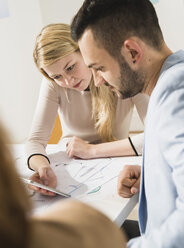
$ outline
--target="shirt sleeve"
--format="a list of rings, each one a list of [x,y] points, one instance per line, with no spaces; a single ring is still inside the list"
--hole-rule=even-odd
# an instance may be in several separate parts
[[[58,93],[58,88],[57,84],[50,82],[45,79],[43,79],[40,90],[39,98],[37,104],[36,110],[34,116],[31,130],[27,141],[25,145],[25,153],[28,161],[30,159],[29,158],[35,154],[39,154],[44,156],[47,157],[46,148],[55,122],[58,110],[58,108],[60,100]]]

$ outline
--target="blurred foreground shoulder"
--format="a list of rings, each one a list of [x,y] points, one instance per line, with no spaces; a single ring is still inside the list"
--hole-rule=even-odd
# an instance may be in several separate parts
[[[53,248],[59,248],[62,244],[62,248],[94,248],[98,247],[103,248],[112,248],[126,247],[126,241],[125,237],[123,233],[110,219],[100,212],[89,206],[81,202],[72,200],[65,200],[57,203],[52,207],[41,215],[34,217],[32,223],[32,228],[31,243],[29,247],[40,248],[52,247]]]

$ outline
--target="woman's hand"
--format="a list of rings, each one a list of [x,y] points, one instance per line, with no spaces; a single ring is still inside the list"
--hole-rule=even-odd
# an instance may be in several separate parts
[[[29,179],[42,184],[52,188],[55,188],[57,184],[57,180],[56,176],[54,172],[50,166],[42,166],[38,168],[38,171],[33,174]],[[32,185],[29,185],[29,188],[34,191],[41,194],[51,196],[55,196],[56,194],[52,192],[40,188]]]
[[[89,144],[85,141],[79,138],[74,136],[75,137],[72,137],[70,141],[67,143],[66,147],[66,151],[69,157],[71,158],[75,158],[90,159],[94,157],[95,147],[95,145],[91,144]]]

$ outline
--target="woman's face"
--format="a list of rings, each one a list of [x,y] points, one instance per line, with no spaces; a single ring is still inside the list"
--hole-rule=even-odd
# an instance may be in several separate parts
[[[68,88],[74,89],[79,91],[83,91],[84,90],[89,86],[92,75],[91,71],[85,64],[83,60],[82,56],[80,52],[75,52],[62,58],[50,65],[43,68],[50,78],[51,78],[59,85],[63,87]]]

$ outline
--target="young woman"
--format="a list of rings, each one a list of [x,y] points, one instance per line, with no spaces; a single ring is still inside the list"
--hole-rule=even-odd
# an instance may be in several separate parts
[[[143,139],[143,134],[138,135],[128,138],[129,130],[134,104],[136,107],[143,124],[146,114],[148,99],[147,95],[138,94],[137,96],[124,100],[120,99],[104,85],[98,88],[94,86],[92,74],[89,68],[85,65],[77,45],[72,39],[70,33],[70,26],[65,24],[51,24],[42,29],[40,33],[37,37],[34,52],[34,61],[40,72],[45,76],[41,86],[40,95],[31,132],[28,140],[26,146],[28,161],[28,166],[35,171],[32,179],[52,187],[56,187],[56,176],[50,167],[48,158],[45,150],[54,125],[57,114],[58,112],[61,122],[63,135],[60,142],[66,142],[66,151],[70,157],[91,158],[99,157],[141,155]],[[35,188],[34,189],[44,194],[53,195],[54,194]]]
[[[109,220],[106,216],[94,209],[82,203],[71,200],[64,200],[60,201],[41,215],[32,217],[31,214],[31,208],[28,196],[17,174],[13,160],[7,147],[6,148],[7,139],[1,126],[0,127],[0,209],[0,248],[8,248],[12,247],[17,248],[57,248],[61,247],[66,248],[94,248],[98,247],[107,248],[115,247],[113,248],[125,247],[125,239],[122,233],[116,225]]]

